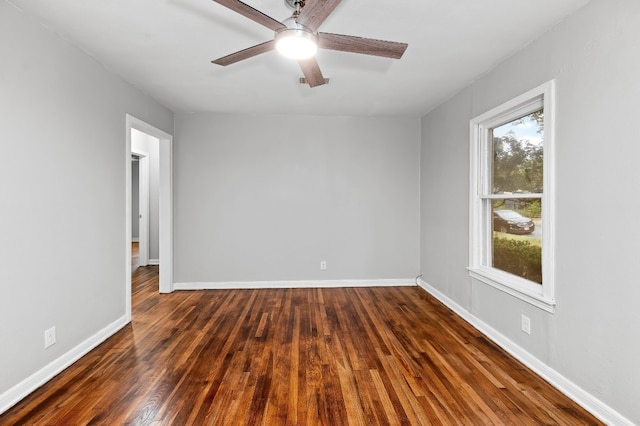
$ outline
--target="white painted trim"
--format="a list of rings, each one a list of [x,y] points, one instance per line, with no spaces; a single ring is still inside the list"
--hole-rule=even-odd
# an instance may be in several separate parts
[[[131,121],[129,115],[126,115],[125,122],[125,247],[125,274],[124,278],[125,286],[125,316],[128,321],[131,321],[132,301],[132,293],[131,289],[132,283],[131,279],[132,269],[131,263],[132,253],[132,248],[130,242],[132,234],[132,185],[131,148],[132,144],[131,137]]]
[[[542,209],[542,214],[545,219],[543,227],[543,250],[542,254],[543,270],[543,298],[555,302],[555,261],[556,207],[556,163],[555,140],[556,126],[555,119],[556,115],[555,80],[551,80],[544,86],[544,92],[543,96],[545,116],[543,172],[544,194]]]
[[[373,287],[396,286],[416,286],[415,278],[405,278],[403,279],[383,279],[361,280],[320,280],[276,281],[245,281],[223,282],[209,282],[175,283],[174,290],[195,290],[218,289],[251,289],[274,288],[330,288],[353,287]]]
[[[72,364],[92,350],[108,338],[116,333],[130,322],[125,315],[110,324],[72,349],[0,395],[0,414],[6,411],[21,400],[60,373]]]
[[[475,270],[469,269],[469,276],[479,281],[493,287],[550,313],[555,313],[555,300],[545,299],[543,295],[538,292],[531,291],[527,291],[526,282],[520,285],[519,288],[515,285],[506,285],[503,283],[522,281],[526,281],[498,270],[493,270],[489,268],[479,268]]]
[[[160,260],[158,259],[149,259],[148,261],[148,265],[152,266],[156,266],[160,264]]]
[[[534,356],[495,329],[478,318],[440,291],[423,280],[418,278],[418,285],[445,305],[479,331],[522,363],[544,379],[561,392],[584,408],[606,424],[625,426],[634,426],[634,423],[594,396],[586,391]]]
[[[139,156],[139,199],[138,203],[139,207],[139,249],[138,262],[139,266],[147,266],[149,263],[150,237],[150,158],[148,153],[141,150],[136,150],[132,146],[131,153]]]
[[[134,242],[138,242],[139,244],[139,238],[132,238],[131,241]]]
[[[469,228],[469,273],[471,277],[494,287],[547,312],[554,313],[556,304],[554,286],[555,268],[555,165],[554,161],[555,149],[554,145],[555,131],[555,81],[551,80],[470,120]],[[487,135],[488,130],[539,108],[544,107],[545,122],[544,137],[544,192],[542,196],[542,215],[544,222],[542,240],[542,271],[543,277],[541,286],[525,279],[512,275],[491,267],[491,231],[488,227],[492,217],[489,204],[483,200],[507,198],[505,195],[494,195],[489,187],[490,166],[488,162],[490,145]],[[538,198],[541,194],[531,194],[522,196],[513,194],[513,198]]]
[[[159,139],[159,167],[160,171],[159,194],[159,257],[161,261],[159,276],[159,293],[168,293],[173,291],[173,174],[172,170],[173,164],[173,136],[129,114],[126,114],[126,139],[125,152],[127,164],[126,175],[125,204],[126,208],[125,215],[126,249],[125,254],[125,306],[127,319],[131,320],[131,246],[130,242],[131,232],[131,169],[130,165],[131,153],[131,129],[136,129]]]
[[[160,139],[159,154],[159,244],[159,293],[168,293],[173,292],[173,184],[173,136],[167,134],[163,132],[152,134]]]

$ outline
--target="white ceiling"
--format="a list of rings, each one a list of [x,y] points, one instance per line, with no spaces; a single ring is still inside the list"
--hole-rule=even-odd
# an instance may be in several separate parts
[[[317,58],[324,75],[332,80],[330,84],[313,88],[297,83],[301,73],[296,62],[284,58],[274,51],[225,67],[212,64],[211,60],[271,39],[273,32],[209,0],[11,0],[9,1],[58,34],[89,53],[108,68],[176,112],[276,113],[281,114],[421,116],[522,48],[590,0],[343,0],[321,27],[321,31],[403,42],[410,44],[404,56],[398,60],[332,51],[320,51]],[[291,13],[282,0],[245,0],[247,4],[278,20],[286,19]]]

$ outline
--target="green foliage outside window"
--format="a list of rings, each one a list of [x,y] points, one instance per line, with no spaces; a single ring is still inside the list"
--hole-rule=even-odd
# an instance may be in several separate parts
[[[492,179],[493,193],[541,193],[543,189],[543,143],[534,143],[526,139],[519,138],[517,133],[512,130],[501,136],[494,136],[493,141],[493,170]],[[536,133],[542,136],[543,132],[543,111],[539,110],[525,117],[506,124],[502,127],[521,124],[526,122],[536,126]]]
[[[536,246],[525,240],[518,240],[507,238],[494,237],[493,242],[493,266],[499,269],[512,274],[542,284],[542,251],[540,246]]]
[[[532,218],[541,218],[541,200],[536,199],[528,202],[524,208],[516,211],[524,216]]]

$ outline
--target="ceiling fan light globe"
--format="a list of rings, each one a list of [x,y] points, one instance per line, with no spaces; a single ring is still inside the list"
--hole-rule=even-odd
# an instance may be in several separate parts
[[[276,50],[284,56],[293,59],[299,60],[311,58],[316,54],[318,48],[317,45],[316,36],[309,31],[302,29],[294,29],[288,28],[277,33],[275,37],[276,45]]]

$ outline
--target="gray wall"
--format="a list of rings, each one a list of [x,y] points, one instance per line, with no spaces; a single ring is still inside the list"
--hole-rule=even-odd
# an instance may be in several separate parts
[[[90,57],[61,39],[2,0],[0,6],[0,127],[2,134],[0,145],[0,284],[0,394],[17,384],[115,321],[125,316],[125,285],[126,245],[130,242],[126,233],[125,203],[127,155],[125,151],[125,114],[129,113],[167,132],[173,131],[173,113],[125,83]],[[57,344],[46,350],[43,346],[43,331],[53,325],[57,326]],[[25,175],[25,160],[30,164]]]
[[[425,280],[466,309],[558,372],[633,421],[640,424],[640,380],[639,287],[636,276],[639,254],[640,227],[635,226],[635,215],[640,209],[640,181],[637,162],[640,155],[640,127],[636,125],[640,95],[640,2],[633,0],[595,0],[586,7],[423,118],[421,180],[421,267]],[[468,264],[468,152],[470,119],[552,78],[557,78],[557,158],[556,313],[548,314],[483,284],[470,280],[465,269]],[[528,336],[519,330],[521,312],[532,318],[532,335]]]
[[[201,282],[412,278],[419,273],[419,119],[384,118],[258,116],[203,114],[176,116],[175,173],[175,281],[179,283]],[[327,271],[320,271],[319,263],[322,259],[328,262]]]
[[[148,181],[149,188],[149,259],[155,262],[159,261],[159,185],[160,171],[159,166],[160,162],[159,145],[159,139],[136,129],[132,129],[131,140],[132,150],[136,150],[148,153],[149,177]]]

